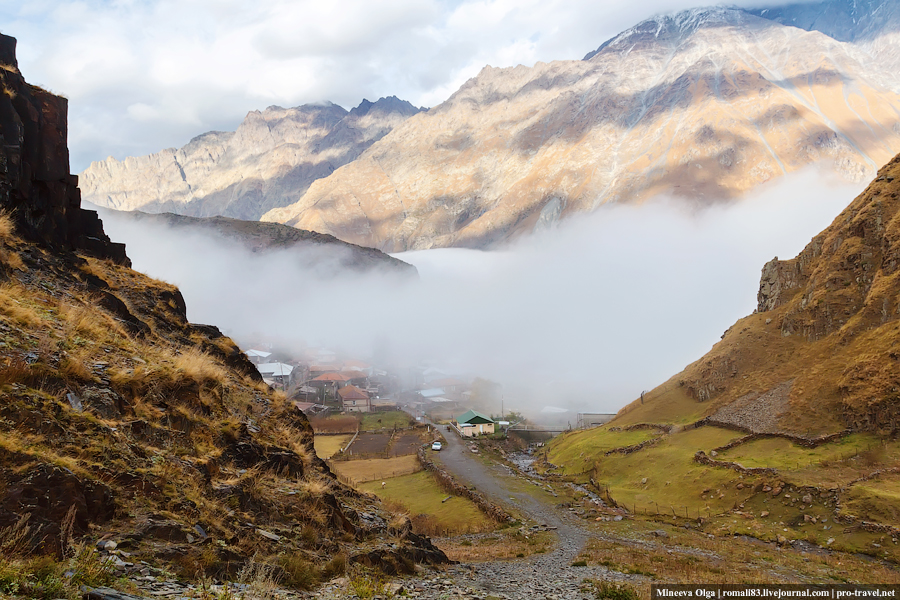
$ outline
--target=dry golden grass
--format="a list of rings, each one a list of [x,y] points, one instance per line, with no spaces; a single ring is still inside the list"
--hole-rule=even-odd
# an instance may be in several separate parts
[[[301,484],[304,491],[311,496],[320,496],[331,491],[331,485],[328,481],[321,479],[307,479]]]
[[[340,449],[346,445],[352,437],[350,434],[326,435],[320,435],[316,434],[314,438],[315,449],[317,456],[323,459],[327,459],[338,453]]]
[[[35,304],[26,300],[30,296],[20,284],[7,282],[0,285],[0,314],[8,318],[15,323],[22,326],[31,327],[37,327],[43,323],[44,318],[37,309]]]
[[[632,531],[625,537],[605,535],[603,539],[595,538],[587,544],[578,557],[589,565],[602,565],[618,572],[641,575],[647,578],[640,588],[644,597],[649,597],[649,586],[651,582],[729,584],[768,582],[766,583],[799,583],[803,582],[832,583],[863,583],[867,582],[894,583],[900,581],[900,573],[887,564],[874,563],[864,557],[841,553],[811,554],[782,549],[772,544],[760,544],[729,537],[709,538],[702,534],[666,526],[667,537],[650,536],[648,531],[640,532],[640,527],[659,527],[659,524],[637,524],[638,532]]]
[[[94,376],[88,364],[90,357],[90,353],[83,349],[68,352],[60,358],[59,374],[67,381],[75,380],[80,381],[92,381]]]
[[[0,248],[0,263],[2,263],[14,270],[25,270],[25,265],[18,253],[6,249]]]
[[[89,306],[65,303],[60,308],[60,315],[65,321],[67,327],[66,336],[72,338],[77,334],[85,338],[100,342],[108,341],[113,336],[124,338],[128,336],[121,324],[106,313]]]
[[[212,357],[195,346],[178,354],[174,361],[174,367],[177,371],[177,375],[201,383],[209,380],[228,381],[228,374],[224,368],[216,361]]]
[[[335,472],[358,483],[373,481],[378,481],[389,478],[413,473],[423,470],[415,454],[386,459],[378,459],[335,461],[332,466]]]
[[[20,240],[15,235],[15,228],[11,217],[6,212],[0,211],[0,264],[5,265],[11,269],[16,270],[24,270],[25,266],[20,256],[12,247],[18,244]]]
[[[467,563],[521,558],[550,551],[556,542],[556,537],[553,533],[544,531],[526,533],[518,528],[509,528],[494,533],[435,540],[436,545],[452,560]]]
[[[55,465],[67,469],[80,476],[90,476],[79,462],[70,456],[61,454],[51,446],[52,440],[40,434],[21,434],[15,431],[6,431],[0,437],[0,449],[9,453],[24,455],[32,458],[37,462]]]

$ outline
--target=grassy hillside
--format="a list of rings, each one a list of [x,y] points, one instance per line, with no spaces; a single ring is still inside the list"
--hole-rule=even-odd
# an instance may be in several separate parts
[[[10,217],[0,214],[0,493],[0,563],[17,567],[0,574],[0,586],[36,596],[66,594],[65,589],[36,587],[33,568],[59,576],[99,538],[115,541],[137,564],[142,559],[187,578],[234,575],[252,558],[281,570],[282,580],[306,588],[335,573],[336,565],[358,562],[390,571],[408,570],[415,561],[441,560],[442,554],[417,538],[406,539],[410,523],[393,518],[374,497],[362,495],[338,483],[314,451],[312,430],[304,415],[281,395],[268,388],[234,343],[214,327],[187,323],[182,295],[174,287],[108,261],[48,250],[17,238]],[[56,564],[26,557],[47,554]]]
[[[900,513],[894,509],[900,460],[900,367],[900,156],[881,169],[877,179],[793,260],[769,262],[763,269],[757,311],[731,327],[709,353],[654,390],[623,408],[611,423],[601,428],[565,434],[551,441],[544,454],[546,470],[593,485],[609,499],[630,511],[656,518],[691,518],[709,533],[743,533],[785,544],[796,540],[900,561]],[[645,440],[652,441],[639,448],[626,448]]]

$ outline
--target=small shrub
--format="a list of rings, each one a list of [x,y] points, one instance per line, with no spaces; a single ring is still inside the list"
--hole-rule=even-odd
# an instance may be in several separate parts
[[[69,595],[65,581],[61,575],[61,566],[50,557],[45,556],[23,561],[0,561],[0,595],[7,594],[23,597],[43,599],[49,600]]]
[[[113,570],[113,557],[102,558],[94,548],[85,544],[76,545],[73,558],[69,562],[69,569],[72,573],[71,582],[76,588],[82,585],[91,587],[106,586],[114,580]]]
[[[94,379],[93,373],[88,365],[90,358],[90,353],[83,351],[66,353],[60,360],[59,373],[65,380],[79,382],[88,382]]]
[[[587,561],[583,560],[577,560],[579,561],[574,561],[571,566],[574,567],[586,567],[587,565]]]
[[[312,547],[318,546],[318,533],[317,529],[308,524],[303,526],[300,536],[305,545]]]
[[[881,464],[886,460],[887,452],[884,446],[880,445],[868,449],[860,453],[860,458],[863,464],[868,467],[876,466]]]
[[[595,588],[596,598],[600,599],[617,600],[639,600],[639,595],[635,589],[625,584],[617,584],[613,582],[600,581],[595,583]]]
[[[301,554],[290,554],[279,557],[278,562],[279,566],[283,569],[284,575],[282,582],[285,586],[303,590],[310,590],[317,586],[320,580],[320,571],[313,563],[307,560]]]
[[[338,553],[327,563],[322,568],[321,575],[324,580],[329,580],[335,577],[341,576],[345,574],[347,567],[347,557],[342,553]]]
[[[350,577],[350,587],[357,597],[364,600],[371,599],[377,596],[384,598],[392,598],[393,594],[389,590],[386,582],[382,575],[371,571],[360,570]]]
[[[274,566],[259,562],[255,557],[244,566],[239,575],[239,582],[247,585],[245,592],[247,598],[252,598],[256,600],[265,600],[276,597],[277,583]]]

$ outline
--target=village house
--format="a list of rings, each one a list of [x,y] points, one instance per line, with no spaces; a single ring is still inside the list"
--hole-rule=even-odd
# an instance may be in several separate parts
[[[371,404],[369,396],[364,391],[353,385],[347,385],[336,391],[340,399],[342,408],[345,412],[371,412]]]
[[[271,355],[271,352],[255,349],[251,349],[245,352],[248,358],[253,364],[258,365],[265,362]]]
[[[456,419],[455,425],[457,429],[463,437],[473,437],[477,435],[492,434],[495,432],[495,422],[489,417],[471,409]]]
[[[274,382],[280,385],[286,385],[290,383],[292,374],[294,367],[290,365],[278,362],[273,363],[268,363],[258,364],[257,368],[264,380]]]

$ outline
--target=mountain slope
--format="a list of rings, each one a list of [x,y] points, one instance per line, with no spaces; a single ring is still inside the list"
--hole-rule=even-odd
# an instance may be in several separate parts
[[[214,326],[189,324],[180,290],[131,270],[122,245],[109,242],[95,213],[81,209],[74,177],[68,174],[65,100],[26,83],[16,67],[14,38],[0,35],[0,133],[5,141],[0,162],[0,567],[0,593],[26,597],[76,597],[80,583],[112,582],[114,566],[120,574],[175,573],[184,578],[224,577],[259,562],[280,568],[291,586],[310,587],[356,562],[393,571],[411,569],[414,561],[446,561],[446,557],[425,539],[412,534],[407,520],[394,517],[375,501],[340,484],[314,452],[312,427],[295,405],[263,384],[259,373],[240,349]],[[37,553],[66,560],[27,559]]]
[[[763,267],[756,311],[733,325],[704,357],[622,409],[608,426],[562,435],[551,442],[544,456],[556,473],[591,483],[617,505],[652,516],[679,513],[706,533],[746,535],[805,551],[818,547],[871,555],[886,560],[886,568],[895,574],[900,550],[892,541],[900,538],[900,514],[896,509],[896,492],[900,477],[900,369],[900,154],[878,172],[877,179],[793,260],[772,260]],[[827,575],[841,575],[840,560],[828,567]]]
[[[325,176],[350,161],[400,123],[421,110],[393,96],[372,103],[366,100],[349,112],[335,104],[307,105],[289,109],[273,106],[263,111],[251,111],[235,132],[209,132],[196,137],[181,149],[167,149],[153,155],[116,161],[113,157],[93,164],[81,174],[81,185],[85,200],[96,205],[121,210],[141,210],[147,212],[170,212],[200,217],[221,215],[253,221],[270,209],[287,205],[300,198],[312,181]]]
[[[394,272],[414,276],[418,273],[415,267],[375,249],[356,245],[341,241],[332,236],[273,223],[239,220],[221,216],[202,218],[166,213],[152,213],[117,211],[106,209],[98,210],[111,232],[115,230],[116,223],[120,221],[158,225],[179,231],[182,235],[194,233],[207,233],[224,240],[235,241],[254,253],[264,253],[277,250],[291,249],[304,254],[306,267],[321,272],[327,269],[334,273],[341,271],[362,273],[370,271]]]
[[[877,179],[795,258],[785,261],[774,259],[763,268],[756,312],[732,326],[711,352],[645,398],[626,407],[619,416],[629,423],[656,413],[679,414],[682,421],[708,416],[765,433],[782,431],[805,435],[834,433],[846,429],[894,435],[900,428],[900,381],[897,369],[900,349],[900,156],[879,171]],[[724,408],[762,402],[766,394],[780,396],[779,407],[763,427],[745,423]]]
[[[700,205],[719,198],[732,198],[766,181],[820,160],[850,180],[864,180],[900,149],[897,90],[862,51],[821,34],[784,26],[735,9],[716,8],[690,11],[646,21],[606,43],[586,61],[571,61],[505,69],[486,68],[444,103],[405,122],[351,163],[315,183],[297,204],[268,212],[263,219],[328,233],[347,240],[391,251],[439,246],[486,246],[607,202],[636,201],[665,191]]]

